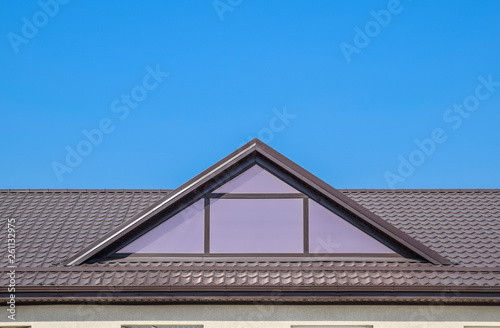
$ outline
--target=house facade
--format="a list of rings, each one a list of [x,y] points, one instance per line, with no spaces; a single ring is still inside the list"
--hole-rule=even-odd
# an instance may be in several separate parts
[[[257,139],[250,142],[174,190],[0,190],[0,212],[4,234],[0,237],[7,251],[1,269],[1,296],[6,304],[0,327],[107,327],[111,328],[134,327],[278,327],[282,328],[323,327],[500,327],[500,190],[341,190],[335,189]]]

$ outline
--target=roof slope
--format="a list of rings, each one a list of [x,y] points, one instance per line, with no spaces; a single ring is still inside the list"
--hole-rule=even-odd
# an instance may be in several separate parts
[[[0,194],[0,214],[2,218],[1,228],[5,231],[7,219],[15,218],[17,225],[17,266],[22,267],[45,267],[57,265],[103,235],[150,206],[168,194],[169,190],[1,190]],[[427,246],[463,267],[500,267],[500,190],[338,190]],[[7,234],[0,234],[0,243],[7,244]]]
[[[0,205],[1,227],[2,231],[6,231],[7,219],[15,219],[16,231],[16,266],[21,267],[44,267],[57,265],[118,225],[130,219],[138,213],[166,195],[168,191],[156,190],[0,190]],[[0,234],[0,242],[7,246],[7,234]]]
[[[461,266],[476,267],[500,267],[500,190],[452,190],[339,190],[346,195],[421,242]]]
[[[64,191],[38,190],[34,191],[4,190],[0,193],[0,212],[4,232],[7,219],[16,218],[17,240],[16,298],[21,302],[77,302],[102,297],[102,290],[109,291],[107,302],[230,301],[243,301],[254,292],[273,291],[264,300],[278,295],[284,301],[344,302],[350,300],[358,302],[384,301],[391,302],[432,302],[436,299],[424,293],[435,293],[437,298],[459,302],[500,302],[500,252],[498,248],[500,219],[500,190],[340,190],[345,194],[427,246],[458,263],[453,266],[434,265],[413,261],[389,260],[353,261],[316,258],[296,259],[177,259],[119,260],[97,263],[89,263],[79,267],[62,267],[57,265],[108,232],[163,198],[169,190],[70,190]],[[82,292],[88,296],[61,298],[61,292],[75,293]],[[8,275],[0,275],[0,285],[8,286]],[[6,234],[0,234],[0,242],[6,244]],[[1,287],[1,296],[6,298],[6,287]],[[233,290],[237,295],[227,294]],[[354,296],[362,291],[366,294]],[[382,293],[375,297],[374,292]]]

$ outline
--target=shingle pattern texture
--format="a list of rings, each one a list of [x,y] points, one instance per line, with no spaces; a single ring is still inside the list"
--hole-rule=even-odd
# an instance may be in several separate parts
[[[393,190],[340,190],[347,196],[385,220],[445,257],[463,266],[500,267],[500,190]]]
[[[128,262],[113,261],[102,263],[86,263],[81,271],[70,271],[66,268],[57,269],[61,263],[111,230],[161,199],[168,194],[169,190],[13,190],[3,190],[0,194],[0,210],[2,231],[6,231],[7,219],[14,218],[16,222],[18,286],[215,286],[377,286],[484,287],[500,287],[500,190],[339,190],[344,194],[435,251],[456,263],[454,270],[413,261],[328,261],[323,259],[262,261],[251,260],[245,261],[165,261],[159,260]],[[0,242],[6,246],[6,234],[0,234]],[[4,286],[9,285],[3,274],[0,283]]]
[[[236,270],[224,268],[215,269],[187,269],[179,270],[174,268],[169,270],[160,269],[132,270],[94,271],[90,268],[86,271],[62,272],[21,272],[18,278],[18,284],[25,286],[48,286],[52,285],[75,286],[98,286],[102,287],[119,286],[123,287],[138,286],[211,286],[219,287],[232,286],[268,286],[272,287],[283,286],[377,286],[448,287],[487,287],[500,286],[500,277],[498,272],[456,272],[421,270],[401,271],[397,270],[373,270],[367,271],[360,269],[351,271],[342,269],[311,271],[306,269],[300,270],[292,270],[267,268],[267,270],[243,269]]]

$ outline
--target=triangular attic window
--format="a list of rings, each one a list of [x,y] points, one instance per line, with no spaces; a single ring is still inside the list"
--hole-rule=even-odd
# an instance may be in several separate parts
[[[386,254],[395,252],[373,237],[353,225],[340,216],[313,200],[259,165],[254,165],[230,180],[210,193],[204,194],[202,198],[120,249],[117,253],[154,254],[188,254],[211,255],[240,254],[354,254],[358,253],[369,254]]]

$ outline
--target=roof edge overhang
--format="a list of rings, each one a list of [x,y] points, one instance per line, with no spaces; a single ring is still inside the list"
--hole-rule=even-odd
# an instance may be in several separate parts
[[[423,290],[419,291],[413,290],[400,291],[396,290],[349,291],[345,290],[334,290],[321,292],[305,290],[288,290],[275,288],[271,291],[259,290],[250,292],[242,290],[238,291],[173,291],[169,292],[149,291],[123,291],[118,293],[110,291],[93,291],[67,292],[57,291],[52,286],[52,291],[40,292],[41,291],[22,292],[16,293],[16,304],[132,304],[136,303],[147,304],[180,304],[184,303],[217,304],[221,303],[244,304],[258,302],[264,304],[369,304],[391,304],[400,305],[423,304],[464,305],[491,305],[500,303],[500,290],[488,292],[481,290],[459,291],[455,289],[443,289],[439,291]],[[8,300],[10,296],[5,294],[0,294],[0,299]]]
[[[120,238],[136,229],[147,221],[184,197],[203,187],[207,183],[215,179],[229,169],[253,156],[262,156],[285,171],[296,179],[311,187],[328,199],[360,218],[366,224],[380,231],[419,256],[433,264],[449,265],[453,263],[387,222],[372,212],[363,207],[311,173],[287,158],[258,139],[254,139],[221,160],[171,192],[163,198],[148,208],[91,244],[61,264],[68,266],[79,265],[109,247]]]

